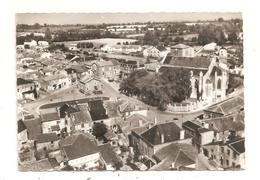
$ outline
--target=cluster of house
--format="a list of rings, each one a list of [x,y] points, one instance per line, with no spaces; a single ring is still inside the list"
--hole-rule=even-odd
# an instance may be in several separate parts
[[[60,102],[44,105],[40,109],[40,116],[36,118],[34,115],[29,114],[20,107],[18,110],[18,137],[19,163],[22,170],[63,170],[69,167],[74,170],[114,170],[122,166],[122,158],[119,146],[128,146],[128,141],[125,137],[124,133],[130,133],[131,128],[139,127],[139,119],[136,124],[129,125],[124,123],[130,123],[139,117],[144,117],[144,122],[147,114],[147,110],[136,106],[126,101],[122,100],[112,101],[105,97],[95,98],[91,98],[79,99],[71,101]],[[93,127],[97,123],[103,124],[107,127],[107,131],[104,136],[106,140],[101,142],[92,135]]]
[[[49,43],[46,41],[38,41],[38,42],[34,40],[30,40],[32,41],[24,42],[24,44],[22,45],[18,45],[16,46],[16,50],[20,50],[21,51],[25,49],[30,49],[43,50],[49,47]]]

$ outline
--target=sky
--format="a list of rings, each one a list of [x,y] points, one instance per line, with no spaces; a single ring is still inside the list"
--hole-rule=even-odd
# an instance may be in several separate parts
[[[182,21],[213,20],[218,19],[220,16],[226,20],[234,18],[238,18],[242,19],[242,14],[240,13],[197,13],[199,12],[193,13],[177,13],[164,12],[160,13],[16,13],[16,24],[33,24],[37,23],[44,24],[44,23],[51,24],[85,24],[118,23],[144,22],[152,21],[152,22],[175,21]]]

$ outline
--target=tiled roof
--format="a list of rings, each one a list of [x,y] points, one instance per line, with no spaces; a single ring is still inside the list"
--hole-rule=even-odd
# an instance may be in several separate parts
[[[173,122],[167,122],[169,123],[165,123],[156,125],[150,129],[146,131],[142,134],[141,135],[142,137],[152,144],[155,145],[161,144],[161,135],[164,135],[164,143],[171,142],[178,140],[179,140],[180,136],[180,134],[181,128],[178,126]]]
[[[82,111],[76,112],[71,114],[71,117],[74,117],[74,122],[75,124],[79,124],[83,123],[90,122],[92,121],[91,117],[88,111],[80,110]]]
[[[211,119],[209,120],[205,120],[206,123],[208,123],[210,128],[219,132],[222,132],[230,130],[239,131],[244,130],[245,127],[244,122],[243,122],[238,119],[236,119],[236,115],[230,115],[228,116],[220,117]]]
[[[64,151],[69,161],[70,160],[71,160],[79,158],[93,154],[98,153],[98,149],[96,143],[95,145],[94,141],[89,138],[90,137],[84,134],[75,134],[77,135],[72,135],[67,137],[61,141],[60,142],[61,147]]]
[[[165,170],[169,169],[172,164],[174,163],[174,168],[181,167],[183,167],[197,163],[196,162],[196,157],[198,154],[197,150],[190,144],[178,143],[173,143],[169,145],[159,150],[159,151],[155,153],[154,158],[160,161],[159,162],[159,163],[150,169],[153,170]]]
[[[167,55],[166,60],[165,58],[164,64],[176,67],[190,68],[205,69],[205,70],[209,68],[211,61],[209,57],[202,57],[198,56],[194,57],[176,57],[169,55]]]
[[[37,136],[36,141],[38,143],[44,143],[54,141],[56,141],[60,139],[57,135],[56,133],[44,133],[46,134],[41,134]]]
[[[225,115],[231,114],[239,111],[244,105],[244,98],[239,95],[240,96],[233,97],[227,100],[212,106],[211,105],[208,109],[204,110],[207,111],[219,113]]]
[[[98,146],[98,150],[101,154],[101,155],[106,163],[107,164],[114,164],[112,165],[119,163],[120,161],[120,160],[116,154],[113,150],[111,144],[109,143],[105,144],[104,144],[100,146]]]

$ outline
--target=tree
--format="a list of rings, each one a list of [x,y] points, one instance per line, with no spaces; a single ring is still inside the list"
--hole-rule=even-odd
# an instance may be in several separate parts
[[[107,131],[107,128],[105,124],[101,123],[94,123],[93,128],[93,132],[92,133],[96,138],[100,138],[104,136]]]
[[[127,96],[131,96],[135,95],[144,102],[149,105],[156,106],[161,110],[165,110],[168,104],[175,102],[180,102],[186,99],[190,96],[191,91],[190,78],[190,74],[187,70],[181,69],[167,69],[160,74],[151,74],[144,70],[140,70],[132,72],[128,77],[121,82],[120,87],[120,92],[126,94]]]
[[[237,32],[232,31],[234,32],[229,33],[228,36],[228,40],[232,43],[238,42],[238,37],[236,33]]]
[[[218,22],[224,22],[224,20],[221,16],[219,19],[218,17]]]
[[[52,36],[51,37],[51,32],[49,28],[47,28],[45,32],[45,37],[46,41],[51,42]]]

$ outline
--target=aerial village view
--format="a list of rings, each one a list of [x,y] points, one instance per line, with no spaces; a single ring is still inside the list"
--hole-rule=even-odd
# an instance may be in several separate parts
[[[241,13],[220,13],[215,16],[201,14],[201,19],[192,20],[188,19],[174,20],[179,14],[166,15],[168,19],[163,19],[164,13],[158,13],[148,17],[144,14],[119,14],[130,18],[124,22],[118,21],[118,14],[90,14],[86,13],[77,15],[82,17],[82,23],[74,21],[64,23],[57,19],[72,20],[71,14],[16,14],[16,65],[17,87],[17,162],[19,171],[89,171],[118,170],[122,171],[177,170],[183,171],[200,170],[245,170],[244,102],[243,23]],[[46,21],[57,17],[55,23]],[[194,15],[186,13],[186,18]],[[88,15],[93,19],[88,21]],[[156,16],[160,18],[147,19]]]

